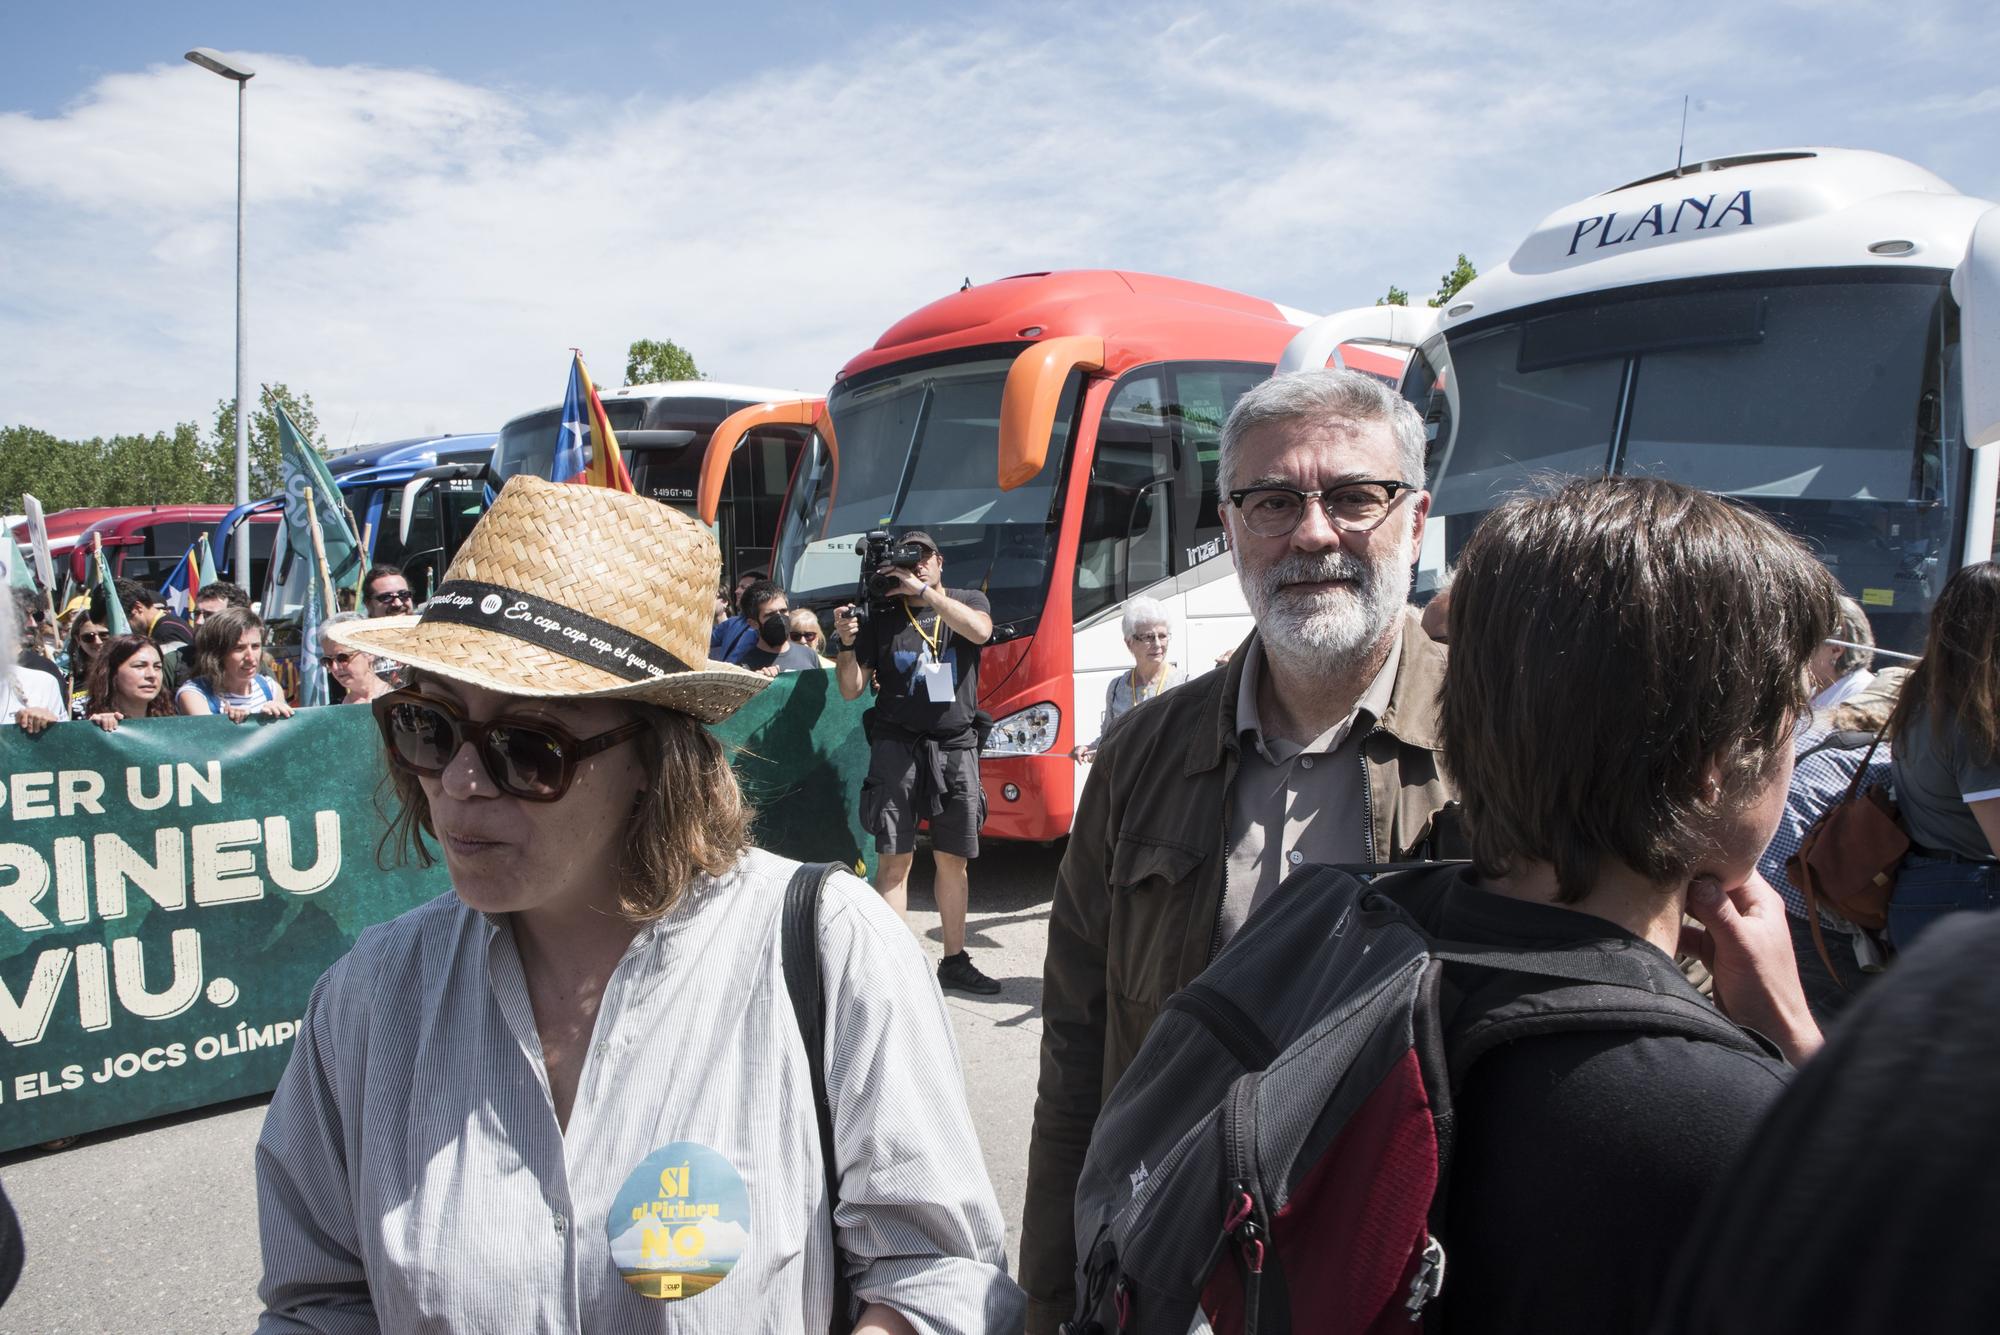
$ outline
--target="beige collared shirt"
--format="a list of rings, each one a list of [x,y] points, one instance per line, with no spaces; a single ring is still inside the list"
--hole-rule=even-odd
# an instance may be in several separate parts
[[[1229,796],[1228,867],[1215,947],[1221,948],[1292,871],[1310,863],[1354,863],[1370,861],[1365,772],[1359,744],[1388,707],[1400,660],[1401,634],[1392,637],[1389,655],[1348,716],[1302,747],[1263,733],[1258,708],[1258,685],[1264,668],[1261,641],[1254,639],[1248,644],[1235,715],[1242,746],[1240,763]]]

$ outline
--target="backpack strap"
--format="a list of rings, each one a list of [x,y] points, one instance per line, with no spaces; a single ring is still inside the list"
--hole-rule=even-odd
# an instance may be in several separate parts
[[[825,1077],[826,1022],[819,952],[819,909],[825,884],[841,863],[800,864],[787,885],[781,928],[781,962],[787,991],[808,1055],[830,1222],[840,1202],[839,1175],[835,1154],[832,1115]],[[838,1244],[836,1224],[833,1258],[833,1299],[829,1335],[846,1335],[853,1329],[852,1298]]]

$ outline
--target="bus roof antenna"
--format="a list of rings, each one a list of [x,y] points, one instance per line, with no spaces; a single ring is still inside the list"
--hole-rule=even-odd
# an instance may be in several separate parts
[[[1676,177],[1683,173],[1685,139],[1689,99],[1688,95],[1684,93],[1683,104],[1683,113],[1680,132],[1680,142],[1677,148]]]

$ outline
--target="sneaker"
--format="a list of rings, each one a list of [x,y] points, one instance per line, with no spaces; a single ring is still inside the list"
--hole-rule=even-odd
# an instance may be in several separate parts
[[[937,973],[941,988],[983,995],[998,995],[1002,990],[1002,985],[984,974],[973,964],[967,951],[943,957],[938,966]]]

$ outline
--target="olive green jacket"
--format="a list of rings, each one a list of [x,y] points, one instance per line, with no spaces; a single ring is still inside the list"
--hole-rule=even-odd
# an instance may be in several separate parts
[[[1135,1056],[1167,997],[1200,974],[1211,959],[1226,884],[1229,793],[1241,756],[1235,709],[1246,654],[1240,648],[1226,666],[1140,705],[1105,736],[1082,794],[1054,894],[1045,970],[1040,1076],[1029,1159],[1019,1280],[1030,1296],[1029,1335],[1051,1335],[1071,1313],[1075,1259],[1071,1204],[1094,1124],[1104,1099]],[[1441,732],[1437,709],[1446,653],[1406,615],[1398,669],[1387,710],[1360,743],[1367,779],[1364,817],[1373,862],[1461,855],[1454,811],[1437,820],[1451,798],[1440,768]]]

